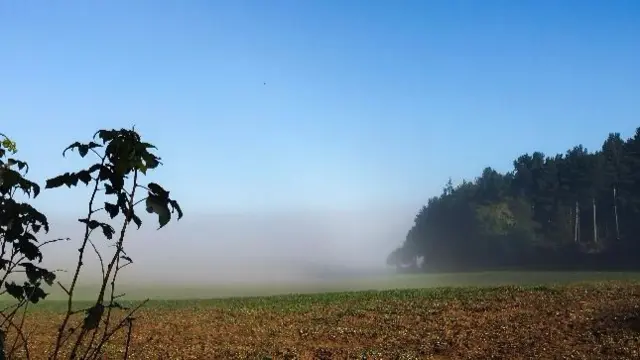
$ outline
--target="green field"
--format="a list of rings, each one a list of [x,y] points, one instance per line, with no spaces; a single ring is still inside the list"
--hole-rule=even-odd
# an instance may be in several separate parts
[[[353,278],[344,280],[322,281],[317,281],[305,283],[276,283],[191,285],[187,286],[154,284],[126,285],[119,286],[119,291],[126,293],[128,299],[165,299],[169,300],[278,295],[294,293],[316,293],[373,290],[406,289],[444,287],[519,285],[557,284],[589,281],[626,280],[640,280],[640,272],[629,273],[619,272],[480,272],[476,273],[457,273],[435,274],[395,275]],[[85,299],[95,293],[94,287],[84,286],[78,289],[78,299]],[[53,291],[51,299],[57,299],[64,295],[61,291]]]
[[[425,289],[447,287],[491,287],[509,285],[526,286],[608,281],[640,281],[640,273],[602,272],[479,272],[477,273],[464,273],[393,275],[331,281],[319,281],[303,284],[287,283],[275,284],[224,284],[183,286],[154,284],[122,285],[118,287],[117,292],[127,294],[122,300],[139,300],[150,298],[157,305],[166,302],[180,305],[180,300],[194,300],[249,297],[259,297],[290,294],[306,294],[401,289]],[[62,305],[61,300],[65,299],[64,293],[54,286],[48,299],[37,307],[55,308]],[[96,293],[96,286],[78,286],[75,299],[80,302],[93,300]],[[6,296],[0,301],[7,300]]]

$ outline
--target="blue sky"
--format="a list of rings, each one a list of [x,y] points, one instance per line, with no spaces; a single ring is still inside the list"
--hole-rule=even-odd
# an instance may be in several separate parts
[[[96,129],[135,126],[158,147],[166,166],[153,178],[166,185],[190,212],[245,212],[311,209],[355,209],[408,206],[414,209],[439,192],[450,175],[455,180],[474,177],[487,165],[507,171],[516,155],[537,150],[556,154],[580,142],[589,148],[599,147],[608,132],[617,131],[628,137],[640,123],[640,1],[623,1],[337,1],[125,1],[13,2],[0,4],[0,130],[18,141],[22,157],[30,162],[35,180],[76,168],[81,162],[60,157],[60,151],[75,139],[88,139]],[[79,193],[61,190],[42,195],[42,206],[54,207]]]

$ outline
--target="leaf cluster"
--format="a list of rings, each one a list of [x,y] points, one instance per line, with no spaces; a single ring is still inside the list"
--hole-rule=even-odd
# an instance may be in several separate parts
[[[65,186],[69,188],[83,184],[92,188],[87,215],[77,220],[85,226],[75,270],[70,284],[66,286],[56,282],[68,295],[67,313],[58,329],[58,335],[50,356],[54,360],[63,354],[74,359],[102,359],[105,345],[118,330],[127,329],[126,359],[134,319],[133,314],[144,302],[131,310],[120,305],[116,300],[124,294],[115,294],[116,281],[119,271],[133,262],[125,251],[124,240],[128,225],[133,222],[139,229],[142,225],[142,220],[134,208],[143,202],[146,211],[157,216],[160,229],[167,225],[175,213],[178,220],[184,215],[177,201],[170,197],[170,192],[154,181],[145,186],[140,183],[142,177],[161,164],[160,158],[153,153],[155,146],[143,141],[135,129],[100,130],[95,133],[92,140],[86,143],[74,142],[63,151],[63,157],[69,152],[76,152],[83,158],[90,154],[95,155],[96,162],[85,168],[74,172],[67,172],[46,180],[45,189],[53,189]],[[7,293],[19,302],[8,315],[0,310],[5,320],[0,326],[0,360],[12,355],[15,345],[7,354],[4,340],[8,325],[17,330],[29,359],[26,335],[20,330],[25,317],[18,326],[13,320],[20,307],[26,312],[26,304],[39,302],[47,296],[42,285],[52,286],[56,281],[55,273],[39,265],[44,258],[42,246],[64,239],[39,242],[37,234],[49,232],[49,223],[46,216],[28,203],[19,201],[17,194],[25,194],[27,200],[38,196],[41,190],[38,184],[26,178],[29,168],[27,163],[12,157],[17,151],[16,143],[0,133],[4,139],[0,141],[0,279],[1,293]],[[84,311],[84,319],[79,323],[74,323],[74,315],[79,312],[72,309],[74,292],[89,243],[95,252],[101,264],[102,283],[94,305]],[[99,230],[107,240],[114,241],[115,252],[106,259],[91,240],[94,230]],[[124,216],[121,228],[118,232],[109,222],[120,215]],[[9,280],[9,276],[16,273],[23,273],[26,279],[21,284]],[[95,216],[99,212],[105,212],[110,220],[102,221]],[[122,319],[116,319],[114,314],[115,310],[128,312]],[[97,200],[98,193],[104,194],[104,201]],[[109,284],[111,292],[107,295]]]
[[[141,140],[140,135],[134,130],[123,129],[119,130],[101,130],[94,134],[94,140],[103,144],[92,141],[87,143],[74,142],[63,151],[63,156],[69,151],[77,151],[80,156],[84,158],[89,152],[95,152],[100,162],[94,164],[85,169],[75,172],[68,172],[47,180],[45,188],[49,189],[64,186],[70,187],[75,186],[80,182],[86,185],[93,181],[102,184],[105,195],[113,195],[114,201],[104,202],[104,209],[112,219],[120,214],[124,214],[127,222],[133,221],[139,229],[143,222],[134,210],[135,203],[131,203],[128,199],[129,194],[125,188],[125,182],[135,174],[139,173],[146,175],[147,171],[158,167],[161,163],[160,158],[151,152],[156,146]],[[147,190],[146,207],[147,212],[157,214],[159,220],[160,228],[164,226],[170,221],[172,213],[177,212],[179,220],[183,215],[182,210],[177,202],[169,197],[169,193],[159,185],[152,182],[145,187],[137,185]],[[86,218],[78,220],[93,229],[100,227],[104,235],[109,239],[113,237],[114,229],[108,224]],[[103,154],[98,154],[97,149],[103,149]]]
[[[25,177],[28,170],[28,164],[20,160],[6,156],[16,152],[16,144],[6,138],[0,144],[0,269],[3,275],[0,279],[0,286],[4,286],[4,291],[19,301],[28,301],[35,303],[45,298],[47,295],[41,287],[42,282],[51,285],[55,279],[54,273],[36,265],[42,262],[43,257],[36,234],[49,231],[49,224],[46,216],[27,203],[16,200],[16,194],[19,190],[28,197],[36,198],[40,193],[40,187],[34,182]],[[26,274],[27,280],[21,286],[14,281],[8,281],[9,275],[19,269]]]

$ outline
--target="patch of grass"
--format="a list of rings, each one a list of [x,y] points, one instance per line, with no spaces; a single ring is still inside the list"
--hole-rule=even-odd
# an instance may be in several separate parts
[[[411,289],[372,290],[349,292],[304,293],[267,296],[239,297],[204,299],[174,300],[150,300],[144,307],[161,310],[184,309],[209,309],[213,308],[230,310],[239,309],[258,309],[274,311],[306,311],[312,306],[324,305],[329,306],[340,304],[344,305],[349,304],[356,308],[363,304],[383,300],[392,299],[396,301],[413,301],[417,299],[421,300],[444,301],[450,299],[456,299],[460,301],[475,301],[486,297],[504,295],[514,291],[521,292],[558,292],[558,285],[538,285],[522,286],[513,285],[498,287],[492,286],[460,287],[447,287]],[[66,311],[67,301],[52,300],[41,302],[30,307],[30,311],[61,312]],[[78,301],[73,304],[75,309],[89,308],[93,302],[85,301]],[[121,304],[128,307],[134,306],[139,302],[134,300],[123,300]],[[591,286],[588,282],[585,286]],[[0,301],[0,306],[4,305]]]
[[[450,287],[490,287],[510,285],[528,286],[600,281],[640,281],[640,273],[610,272],[532,272],[492,271],[494,272],[426,274],[414,274],[351,278],[303,283],[259,284],[217,284],[213,285],[159,284],[122,284],[118,286],[118,293],[126,293],[125,300],[140,300],[148,298],[155,300],[184,300],[241,297],[270,296],[295,293],[302,294],[309,294],[333,292],[349,292],[358,291]],[[75,294],[75,299],[81,301],[92,300],[97,292],[97,286],[82,285],[78,287]],[[48,290],[51,294],[47,299],[54,300],[66,300],[66,294],[56,286]]]

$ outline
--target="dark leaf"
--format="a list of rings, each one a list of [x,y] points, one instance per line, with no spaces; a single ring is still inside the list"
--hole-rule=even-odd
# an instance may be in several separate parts
[[[30,302],[36,304],[41,300],[46,299],[47,295],[41,287],[37,286],[25,286],[25,288],[24,292]]]
[[[85,157],[87,154],[89,149],[88,145],[83,144],[79,146],[78,147],[78,151],[81,157]]]
[[[33,197],[37,197],[40,191],[39,186],[35,183],[26,179],[18,172],[11,169],[4,167],[6,168],[0,168],[0,193],[7,194],[13,189],[17,186],[26,194],[30,196],[33,192]]]
[[[25,272],[30,283],[35,284],[40,283],[43,279],[47,284],[51,286],[55,280],[56,277],[54,273],[49,271],[46,269],[38,267],[30,263],[22,263],[19,265],[25,268]]]
[[[77,174],[68,172],[58,176],[47,180],[45,188],[56,188],[65,185],[68,187],[76,186],[79,179]]]
[[[131,217],[132,221],[136,224],[138,229],[140,229],[142,222],[140,218],[134,213]]]
[[[99,174],[98,176],[99,180],[103,181],[109,179],[113,176],[113,174],[111,170],[108,166],[102,166],[100,169]]]
[[[42,254],[37,246],[33,243],[25,239],[21,239],[21,240],[14,244],[16,250],[22,254],[23,254],[25,258],[32,261],[38,259],[38,261],[42,261]]]
[[[178,220],[182,218],[183,217],[183,213],[177,201],[173,200],[170,200],[169,203],[172,207],[173,210],[171,211],[175,210],[178,214]]]
[[[112,220],[114,218],[118,215],[119,211],[119,207],[117,205],[106,202],[105,203],[104,208],[108,213]]]
[[[65,179],[66,179],[65,175],[61,175],[47,180],[46,183],[45,187],[46,189],[59,187],[65,184]]]
[[[99,170],[103,167],[101,164],[95,164],[88,168],[87,170],[91,173],[92,173]]]
[[[47,271],[43,273],[43,280],[50,286],[52,286],[56,278],[56,274],[52,272],[45,270],[47,269],[41,269]]]
[[[101,225],[102,231],[105,237],[110,240],[112,239],[115,232],[114,228],[107,224],[103,223]]]
[[[24,231],[21,234],[18,238],[23,241],[32,241],[35,243],[39,242],[35,236],[29,232]],[[19,227],[22,228],[22,226]]]
[[[97,328],[103,315],[104,311],[104,306],[101,304],[97,304],[87,310],[85,320],[84,318],[83,328],[87,330],[92,330]]]
[[[119,192],[117,196],[118,200],[117,201],[117,206],[121,209],[123,213],[126,213],[128,208],[127,203],[128,201],[126,193],[122,192]]]
[[[77,149],[81,157],[85,157],[90,149],[100,147],[102,146],[96,143],[92,142],[91,142],[87,144],[83,144],[79,142],[74,142],[74,143],[67,147],[63,152],[63,157],[64,157],[67,151],[70,150]]]
[[[143,173],[146,173],[147,168],[148,169],[153,169],[157,168],[160,163],[160,159],[153,154],[148,152],[149,151],[144,150],[141,155],[141,161],[143,160],[144,161],[144,165],[141,164],[140,167],[144,169]]]
[[[140,159],[138,159],[135,163],[135,168],[139,170],[143,175],[146,175],[147,169],[148,169],[145,163]]]
[[[22,190],[27,194],[30,195],[33,193],[33,197],[35,198],[39,195],[40,191],[40,186],[35,183],[23,178],[20,181],[19,185]]]
[[[145,149],[156,149],[156,147],[152,144],[145,142],[140,142],[139,145],[143,147]]]
[[[8,293],[14,298],[18,300],[22,300],[24,297],[24,289],[22,286],[18,285],[14,282],[9,282],[11,283],[5,283],[5,287]]]
[[[86,186],[92,180],[91,173],[87,170],[83,170],[81,171],[80,171],[76,174],[79,180],[82,181]]]
[[[63,154],[62,152],[63,157],[65,157],[66,153],[68,150],[72,150],[81,146],[81,143],[76,141],[63,150]]]
[[[122,175],[123,174],[119,175],[115,172],[110,174],[109,179],[110,183],[114,190],[118,192],[122,191],[124,187],[124,179]]]
[[[154,213],[158,215],[159,224],[159,228],[163,227],[169,222],[171,218],[171,214],[168,205],[168,201],[155,195],[150,194],[146,200],[146,208],[149,213]]]
[[[148,186],[147,186],[151,193],[156,196],[163,200],[168,199],[169,195],[169,192],[165,190],[159,185],[155,183],[149,183]]]
[[[101,224],[101,223],[95,220],[89,220],[85,218],[86,219],[78,219],[79,222],[86,224],[89,228],[89,229],[93,230],[102,225]]]
[[[34,265],[30,263],[23,263],[19,264],[25,268],[25,272],[30,283],[37,283],[40,279],[41,277],[39,273],[38,268]]]
[[[125,174],[129,172],[131,168],[131,164],[126,160],[122,159],[118,159],[118,160],[114,162],[114,172],[118,177],[122,178]]]
[[[97,135],[101,140],[102,138],[103,144],[104,144],[114,139],[117,135],[117,131],[113,130],[98,130],[94,135],[94,139]]]
[[[115,194],[116,192],[111,185],[107,184],[104,185],[105,189],[105,194],[108,195]]]
[[[11,169],[7,168],[0,168],[0,186],[4,189],[11,189],[15,186],[18,185],[22,177],[19,173]]]
[[[27,163],[22,161],[10,158],[8,159],[7,160],[7,165],[10,166],[17,165],[19,170],[22,170],[26,168],[28,170],[25,172],[28,172],[29,168]]]

